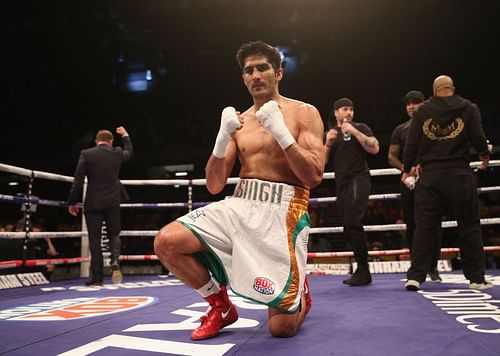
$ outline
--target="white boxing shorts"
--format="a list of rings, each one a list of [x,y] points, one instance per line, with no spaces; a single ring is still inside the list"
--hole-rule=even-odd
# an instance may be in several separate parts
[[[283,312],[292,313],[298,311],[306,273],[307,249],[310,221],[308,212],[309,190],[287,184],[256,179],[241,178],[236,187],[233,196],[197,209],[179,218],[178,221],[191,230],[196,237],[208,248],[208,252],[197,254],[201,261],[205,264],[220,283],[226,285],[230,283],[232,291],[241,296],[269,306]]]

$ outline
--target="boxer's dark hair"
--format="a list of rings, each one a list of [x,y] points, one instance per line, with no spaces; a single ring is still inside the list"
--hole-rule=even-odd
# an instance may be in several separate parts
[[[277,71],[282,65],[281,55],[277,49],[271,46],[263,41],[259,40],[259,41],[250,42],[242,44],[238,50],[236,54],[236,59],[239,65],[241,71],[243,72],[245,59],[251,56],[262,56],[266,57],[269,62],[273,67]]]

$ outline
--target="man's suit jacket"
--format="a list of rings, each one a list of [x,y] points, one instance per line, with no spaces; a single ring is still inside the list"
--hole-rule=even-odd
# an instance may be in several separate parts
[[[122,137],[123,147],[111,147],[105,144],[100,144],[92,148],[81,151],[74,177],[74,181],[69,194],[68,202],[71,206],[77,203],[81,194],[85,176],[87,176],[88,184],[84,204],[84,208],[89,210],[98,209],[103,209],[118,205],[123,201],[128,200],[128,195],[124,188],[120,182],[119,176],[121,164],[131,158],[133,154],[133,148],[131,140],[129,136]]]

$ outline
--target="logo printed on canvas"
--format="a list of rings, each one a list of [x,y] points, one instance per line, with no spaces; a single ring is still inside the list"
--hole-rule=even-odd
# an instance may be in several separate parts
[[[51,321],[57,321],[70,320],[101,316],[141,308],[154,302],[157,298],[145,296],[127,297],[84,298],[59,300],[40,303],[17,307],[5,310],[0,310],[0,320]]]
[[[268,295],[272,295],[273,294],[275,290],[275,286],[274,282],[264,277],[256,277],[254,281],[253,289],[262,294]]]

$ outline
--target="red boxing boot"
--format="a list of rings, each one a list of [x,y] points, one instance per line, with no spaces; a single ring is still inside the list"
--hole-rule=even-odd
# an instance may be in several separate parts
[[[236,322],[238,318],[238,314],[236,308],[229,299],[226,288],[225,286],[221,286],[221,290],[217,294],[213,294],[205,298],[210,306],[207,314],[201,317],[201,325],[192,331],[191,338],[194,340],[202,340],[216,336],[222,328]]]

